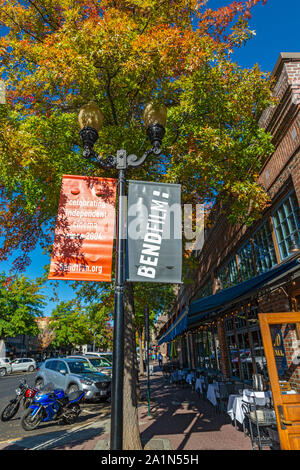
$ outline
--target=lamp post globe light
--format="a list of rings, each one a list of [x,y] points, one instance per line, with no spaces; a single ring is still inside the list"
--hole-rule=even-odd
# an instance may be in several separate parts
[[[151,102],[145,108],[143,117],[148,137],[152,146],[140,158],[133,154],[128,155],[125,149],[117,150],[116,155],[109,155],[104,159],[94,151],[93,147],[99,136],[98,132],[101,128],[104,118],[96,102],[92,101],[80,108],[78,117],[80,128],[80,134],[83,144],[83,157],[96,161],[105,168],[114,168],[118,170],[118,205],[117,228],[115,288],[114,314],[113,356],[112,373],[111,408],[111,427],[110,450],[122,450],[123,430],[123,384],[124,362],[124,300],[125,280],[124,269],[125,265],[126,235],[126,222],[125,218],[126,210],[124,198],[125,194],[125,180],[126,170],[130,167],[139,167],[150,154],[160,155],[162,140],[164,136],[167,110],[164,105],[155,106]]]

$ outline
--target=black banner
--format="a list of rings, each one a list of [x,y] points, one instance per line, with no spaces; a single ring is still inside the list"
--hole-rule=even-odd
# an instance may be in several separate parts
[[[127,264],[127,280],[135,282],[148,282],[181,283],[182,261],[182,226],[181,203],[181,186],[177,184],[170,184],[139,181],[129,181],[128,200],[128,220],[127,231],[128,235]]]

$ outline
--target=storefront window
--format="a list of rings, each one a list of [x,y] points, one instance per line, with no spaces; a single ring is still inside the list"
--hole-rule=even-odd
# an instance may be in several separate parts
[[[243,380],[251,380],[254,373],[259,373],[263,375],[267,378],[267,369],[265,356],[262,343],[256,307],[251,307],[240,311],[232,317],[224,321],[225,333],[229,364],[229,368],[232,376],[240,377]]]
[[[295,193],[293,193],[286,198],[273,215],[274,226],[278,243],[280,254],[281,260],[283,260],[289,256],[289,251],[291,243],[294,238],[297,242],[300,236],[300,226],[299,207],[297,199]]]
[[[195,363],[196,367],[215,370],[220,369],[220,355],[218,341],[216,324],[211,326],[195,334],[193,338]]]

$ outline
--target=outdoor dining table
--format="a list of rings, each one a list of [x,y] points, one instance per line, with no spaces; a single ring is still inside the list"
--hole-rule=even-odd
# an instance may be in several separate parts
[[[188,373],[186,377],[186,382],[190,384],[190,385],[192,384],[192,380],[194,377],[195,373],[193,372],[189,373]]]
[[[242,396],[240,395],[234,394],[230,394],[228,400],[227,409],[227,413],[230,417],[232,421],[233,421],[235,417],[236,405],[236,403],[234,408],[235,399],[239,398]]]
[[[184,379],[186,375],[186,371],[182,370],[178,370],[173,372],[170,374],[169,382],[171,383]]]
[[[215,407],[217,404],[217,399],[219,396],[219,384],[216,382],[208,385],[207,394],[207,398]]]
[[[256,405],[265,406],[270,399],[271,399],[272,395],[271,391],[255,391],[244,389],[243,394],[237,395],[229,395],[227,410],[227,414],[231,417],[232,420],[237,421],[241,424],[243,424],[244,418],[244,413],[242,405],[243,402],[251,403],[255,403]]]
[[[202,390],[203,385],[205,382],[205,378],[202,376],[200,376],[200,377],[196,379],[195,386],[195,390],[196,392],[199,388],[201,395],[203,392],[203,388]]]

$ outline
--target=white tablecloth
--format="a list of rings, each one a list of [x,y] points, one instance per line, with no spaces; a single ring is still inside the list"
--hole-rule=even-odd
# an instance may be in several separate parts
[[[195,390],[196,392],[199,388],[201,395],[203,392],[203,387],[202,389],[204,382],[205,384],[205,378],[202,376],[196,379],[195,387]]]
[[[192,384],[192,379],[193,379],[195,374],[193,373],[195,372],[190,372],[192,373],[187,374],[186,378],[186,382],[190,384]]]
[[[186,371],[179,370],[172,372],[170,375],[170,380],[169,378],[170,383],[175,382],[179,380],[184,379],[186,374]]]
[[[243,393],[243,401],[247,402],[248,403],[254,403],[254,401],[257,405],[264,406],[269,402],[272,395],[271,391],[252,391],[244,388]]]
[[[234,419],[234,412],[233,407],[235,399],[240,397],[240,395],[230,394],[232,395],[229,395],[228,403],[227,408],[227,413],[230,417],[233,421]]]
[[[219,397],[219,388],[218,383],[208,384],[207,394],[207,398],[215,407],[217,404],[217,397]]]
[[[260,392],[247,390],[246,389],[243,391],[243,395],[230,395],[228,402],[227,412],[231,418],[237,421],[242,424],[244,420],[244,412],[242,406],[242,402],[253,403],[255,402],[257,405],[264,406],[268,403],[270,398],[272,395],[271,391]]]

